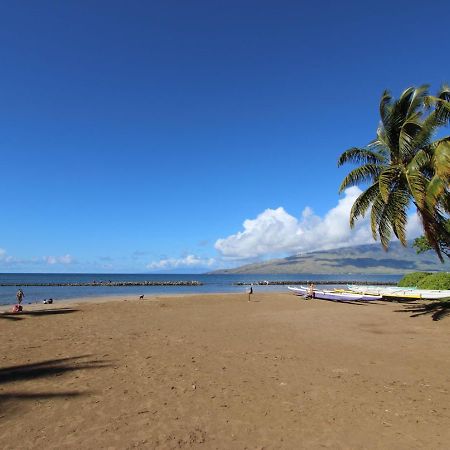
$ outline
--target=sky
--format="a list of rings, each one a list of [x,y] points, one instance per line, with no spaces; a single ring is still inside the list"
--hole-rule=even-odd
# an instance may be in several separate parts
[[[326,248],[372,242],[367,220],[360,221],[352,232],[347,225],[350,206],[360,191],[355,186],[339,196],[338,188],[349,168],[337,168],[336,159],[346,148],[365,145],[374,137],[378,123],[378,103],[384,88],[398,96],[404,88],[428,83],[433,92],[450,79],[450,41],[443,17],[450,15],[449,1],[306,2],[302,1],[111,1],[0,1],[0,135],[1,175],[0,272],[86,272],[125,273],[182,272],[193,273]],[[411,212],[408,237],[415,237],[421,230],[416,216]]]

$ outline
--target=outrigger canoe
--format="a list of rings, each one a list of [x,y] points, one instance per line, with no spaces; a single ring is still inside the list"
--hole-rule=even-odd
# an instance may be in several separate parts
[[[380,295],[387,298],[398,298],[421,299],[425,299],[430,300],[446,298],[450,298],[450,290],[431,290],[412,288],[407,288],[388,286],[371,286],[349,285],[348,288],[351,292],[364,295],[368,294],[371,295]]]
[[[321,290],[313,289],[313,293],[312,297],[314,298],[326,300],[346,302],[355,301],[370,301],[379,300],[383,297],[379,295],[369,295],[353,293],[345,292],[347,293],[340,292],[336,292],[325,290]],[[302,287],[296,287],[288,286],[287,288],[291,291],[300,296],[307,296],[311,294],[309,288],[301,286]]]

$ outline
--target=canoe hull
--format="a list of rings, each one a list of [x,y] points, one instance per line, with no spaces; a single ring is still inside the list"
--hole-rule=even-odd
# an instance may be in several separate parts
[[[366,295],[357,294],[349,293],[344,293],[328,291],[313,289],[313,298],[321,299],[326,300],[346,302],[357,301],[371,301],[380,300],[382,296]],[[309,295],[309,289],[304,287],[300,287],[300,288],[288,286],[288,289],[296,294],[296,295],[305,296]]]
[[[407,288],[375,286],[364,286],[352,285],[347,287],[353,292],[360,294],[368,294],[381,295],[387,298],[398,298],[417,299],[436,300],[450,297],[450,290],[431,290],[412,288]]]

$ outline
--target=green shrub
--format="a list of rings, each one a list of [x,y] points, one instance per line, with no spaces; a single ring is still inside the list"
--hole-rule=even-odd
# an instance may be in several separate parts
[[[429,289],[446,290],[450,289],[450,273],[446,273],[442,272],[443,273],[436,273],[425,277],[420,280],[417,287],[424,289]]]
[[[425,272],[414,272],[404,276],[398,283],[399,288],[400,287],[417,287],[419,282],[424,278],[432,274]]]

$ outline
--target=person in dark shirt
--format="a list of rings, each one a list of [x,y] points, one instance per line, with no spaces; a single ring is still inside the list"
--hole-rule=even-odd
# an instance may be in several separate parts
[[[20,305],[24,297],[24,293],[23,293],[22,289],[19,289],[16,294],[17,301],[19,305]]]

